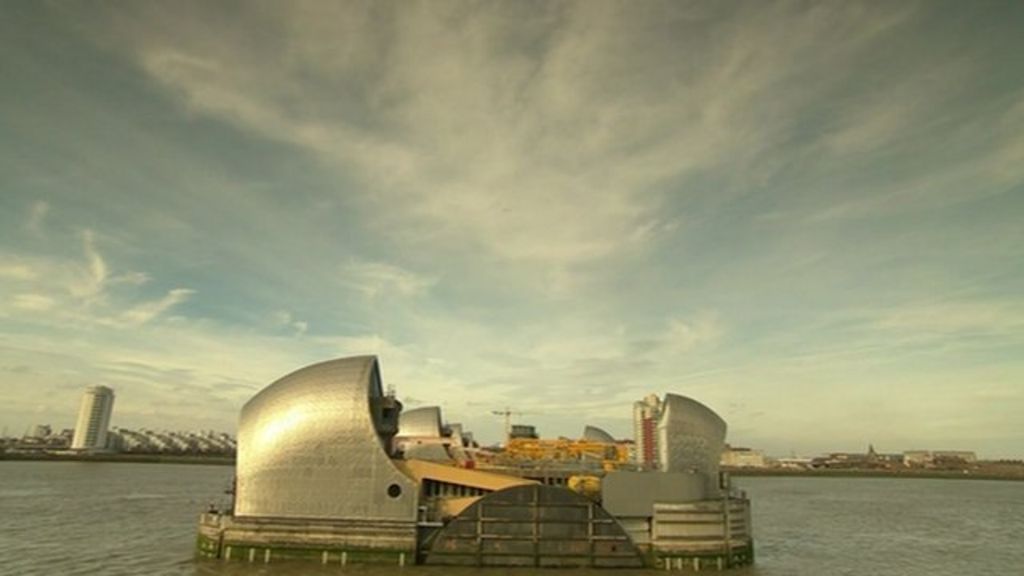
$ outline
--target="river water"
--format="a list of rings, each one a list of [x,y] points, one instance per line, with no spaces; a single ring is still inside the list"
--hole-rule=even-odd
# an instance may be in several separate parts
[[[961,576],[965,574],[1024,575],[1024,482],[931,479],[742,477],[733,480],[752,497],[757,556],[756,567],[728,572],[734,576],[868,575],[875,576]],[[322,567],[318,565],[251,565],[193,561],[196,515],[212,501],[221,500],[234,470],[231,466],[58,462],[0,462],[0,575],[63,574],[281,575],[354,573],[368,575],[439,576],[443,574],[475,574],[475,570],[382,567]],[[650,574],[654,572],[572,570],[564,573],[581,575]],[[535,571],[488,569],[494,576],[526,576]],[[559,572],[544,569],[545,576]]]

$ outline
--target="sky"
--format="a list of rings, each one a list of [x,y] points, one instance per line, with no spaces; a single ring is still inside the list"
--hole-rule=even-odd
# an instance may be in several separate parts
[[[499,441],[506,407],[547,437],[580,435],[585,424],[600,425],[619,438],[632,435],[631,403],[650,393],[678,393],[702,401],[729,422],[728,441],[782,455],[864,450],[967,449],[989,458],[1024,457],[1024,40],[1024,4],[1017,2],[187,2],[57,2],[2,0],[0,24],[0,426],[17,436],[33,423],[71,428],[84,387],[101,384],[116,389],[115,427],[234,430],[241,405],[261,388],[303,365],[342,356],[376,354],[385,380],[407,407],[437,405],[485,441]]]

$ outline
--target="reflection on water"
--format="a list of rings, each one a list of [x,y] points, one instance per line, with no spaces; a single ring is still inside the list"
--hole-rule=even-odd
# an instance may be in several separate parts
[[[937,576],[972,574],[1017,575],[1024,565],[1024,483],[962,480],[833,478],[738,478],[734,480],[753,497],[757,566],[729,573],[736,576],[848,575]],[[477,574],[475,569],[338,566],[196,562],[192,559],[197,514],[211,501],[220,500],[233,472],[231,467],[157,464],[18,462],[0,463],[0,574],[161,574],[222,576],[324,574],[408,575]],[[487,569],[493,576],[537,574],[531,570]],[[627,575],[653,572],[616,570],[591,573]],[[587,574],[592,572],[575,570],[571,574]],[[544,569],[545,576],[559,572]]]

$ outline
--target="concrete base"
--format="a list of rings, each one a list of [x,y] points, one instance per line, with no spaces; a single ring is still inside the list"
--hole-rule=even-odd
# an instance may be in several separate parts
[[[292,560],[335,565],[362,564],[410,565],[424,561],[417,554],[418,542],[433,540],[428,537],[417,537],[417,523],[380,520],[328,520],[237,517],[225,514],[207,513],[200,516],[196,555],[206,559],[234,562],[265,563]],[[625,530],[622,536],[639,548],[641,557],[637,565],[672,571],[713,571],[749,565],[754,562],[754,546],[751,533],[749,501],[745,499],[730,499],[673,504],[655,504],[653,518],[619,518],[618,522]],[[603,562],[582,554],[583,562],[567,562],[565,566],[604,566]],[[462,562],[442,561],[449,556],[434,550],[435,562],[427,563],[458,564]],[[595,512],[591,510],[585,516],[585,524],[594,523]],[[479,552],[470,559],[469,565],[486,565],[477,558]],[[594,554],[594,544],[587,541],[590,554]],[[556,538],[552,545],[568,543]],[[540,564],[546,566],[564,565],[554,562]],[[508,544],[509,534],[499,543]],[[585,501],[588,507],[598,508],[589,501]],[[592,526],[586,533],[597,534]]]
[[[667,552],[655,555],[652,562],[653,566],[662,570],[677,571],[717,571],[751,565],[754,561],[754,548],[752,540],[734,544],[727,550],[720,548],[701,553],[697,552],[682,553],[676,552]]]
[[[202,558],[259,563],[266,563],[283,560],[302,560],[330,564],[381,564],[402,565],[415,563],[416,545],[416,523],[378,520],[351,520],[277,519],[242,517],[209,513],[201,515],[197,540],[197,555]]]
[[[754,560],[752,529],[750,521],[750,502],[745,497],[683,503],[655,504],[653,517],[651,521],[651,541],[656,567],[668,570],[719,570],[752,564]]]

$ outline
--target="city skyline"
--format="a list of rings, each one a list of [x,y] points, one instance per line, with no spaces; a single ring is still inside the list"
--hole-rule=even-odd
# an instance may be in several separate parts
[[[670,392],[699,399],[729,422],[728,442],[780,455],[882,447],[977,451],[980,458],[1020,458],[1024,436],[1024,176],[1024,42],[1018,33],[1024,5],[943,3],[491,3],[50,3],[9,3],[0,28],[0,291],[0,424],[15,432],[40,423],[72,428],[82,389],[100,384],[119,391],[113,426],[233,430],[243,403],[271,382],[310,362],[373,353],[407,408],[434,404],[485,442],[501,438],[504,422],[490,412],[506,407],[546,436],[572,436],[596,421],[618,438],[631,437],[633,401]]]

